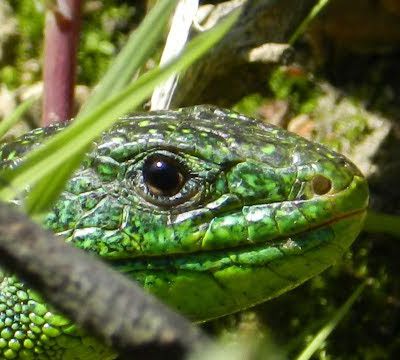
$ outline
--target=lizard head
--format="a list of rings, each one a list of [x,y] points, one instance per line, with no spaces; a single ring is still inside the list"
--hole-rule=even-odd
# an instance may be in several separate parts
[[[192,319],[202,321],[244,309],[293,288],[337,261],[349,247],[361,229],[368,200],[367,182],[354,165],[342,156],[285,131],[229,111],[204,106],[179,110],[139,114],[123,119],[99,139],[80,168],[73,176],[46,221],[47,226],[76,246],[100,255],[118,269],[139,282],[147,289]],[[104,359],[115,358],[113,351],[78,329],[69,320],[58,314],[35,293],[15,277],[0,270],[0,358],[44,358]],[[15,167],[24,153],[58,128],[36,130],[1,148],[2,167]]]
[[[206,106],[134,115],[123,119],[98,141],[80,169],[73,177],[47,220],[47,225],[76,246],[99,254],[120,270],[137,280],[146,288],[194,320],[204,320],[240,310],[289,290],[331,265],[340,258],[361,230],[368,199],[368,188],[365,180],[357,168],[343,156],[288,132],[232,112]]]

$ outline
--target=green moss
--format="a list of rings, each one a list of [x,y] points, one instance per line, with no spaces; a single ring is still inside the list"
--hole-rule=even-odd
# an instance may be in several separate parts
[[[8,0],[9,5],[11,6],[15,13],[18,25],[18,30],[19,38],[15,45],[15,53],[10,58],[10,62],[0,73],[1,81],[5,83],[12,88],[16,87],[21,83],[32,83],[40,79],[41,75],[37,66],[29,66],[29,61],[33,59],[37,62],[41,55],[42,49],[44,18],[44,8],[42,2],[29,0],[12,1]]]
[[[19,80],[19,75],[17,70],[15,66],[7,65],[0,69],[0,83],[6,84],[5,85],[9,88],[13,88],[17,87]]]
[[[143,11],[135,11],[140,5],[133,6],[128,2],[105,0],[100,3],[100,8],[89,10],[84,8],[82,19],[82,28],[78,54],[78,82],[92,86],[96,83],[104,72],[115,55],[125,42],[130,31],[136,26]],[[5,84],[10,88],[16,88],[23,84],[31,84],[41,80],[42,73],[43,39],[45,11],[44,2],[37,0],[25,0],[15,1],[7,0],[14,12],[18,25],[18,40],[15,47],[14,53],[9,56],[9,63],[0,70],[0,82]]]
[[[104,73],[116,54],[125,42],[130,31],[135,25],[137,20],[135,16],[137,13],[134,6],[127,3],[121,3],[111,0],[102,1],[102,8],[98,10],[85,14],[84,20],[82,25],[81,42],[78,54],[78,62],[79,66],[78,73],[78,82],[93,85],[97,82]]]
[[[255,93],[247,96],[241,99],[233,108],[233,110],[251,117],[257,117],[257,110],[265,100],[264,97],[257,93]]]
[[[317,104],[317,101],[321,93],[319,88],[308,73],[304,72],[300,69],[292,69],[285,67],[278,67],[272,74],[269,80],[269,85],[274,97],[280,99],[288,100],[291,106],[291,110],[295,113],[308,113],[314,110]]]

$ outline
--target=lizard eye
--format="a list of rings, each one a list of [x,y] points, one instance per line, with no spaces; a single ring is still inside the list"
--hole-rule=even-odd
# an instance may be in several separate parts
[[[133,189],[135,193],[151,204],[162,209],[171,211],[178,207],[189,206],[200,201],[205,196],[206,186],[206,182],[203,175],[199,172],[198,163],[204,164],[197,157],[195,162],[189,155],[175,153],[162,149],[156,149],[149,153],[145,153],[143,157],[138,159],[129,165],[125,173],[125,177],[127,181],[127,185]]]
[[[186,181],[186,172],[182,165],[172,158],[159,154],[151,156],[144,162],[142,172],[143,170],[143,179],[150,193],[156,196],[174,196],[181,190]]]

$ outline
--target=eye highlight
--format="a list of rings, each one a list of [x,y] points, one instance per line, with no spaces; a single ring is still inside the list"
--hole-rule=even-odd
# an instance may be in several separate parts
[[[179,162],[172,158],[161,154],[156,154],[151,156],[144,162],[142,170],[144,182],[151,194],[155,196],[174,196],[181,190],[186,181],[186,172],[183,166]]]

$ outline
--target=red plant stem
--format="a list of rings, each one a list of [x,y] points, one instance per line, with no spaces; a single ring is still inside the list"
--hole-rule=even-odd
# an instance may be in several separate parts
[[[46,126],[53,123],[62,122],[67,122],[72,116],[76,66],[76,56],[79,37],[81,0],[57,0],[55,6],[47,11],[45,29],[44,70],[44,86],[42,112],[42,125]]]

